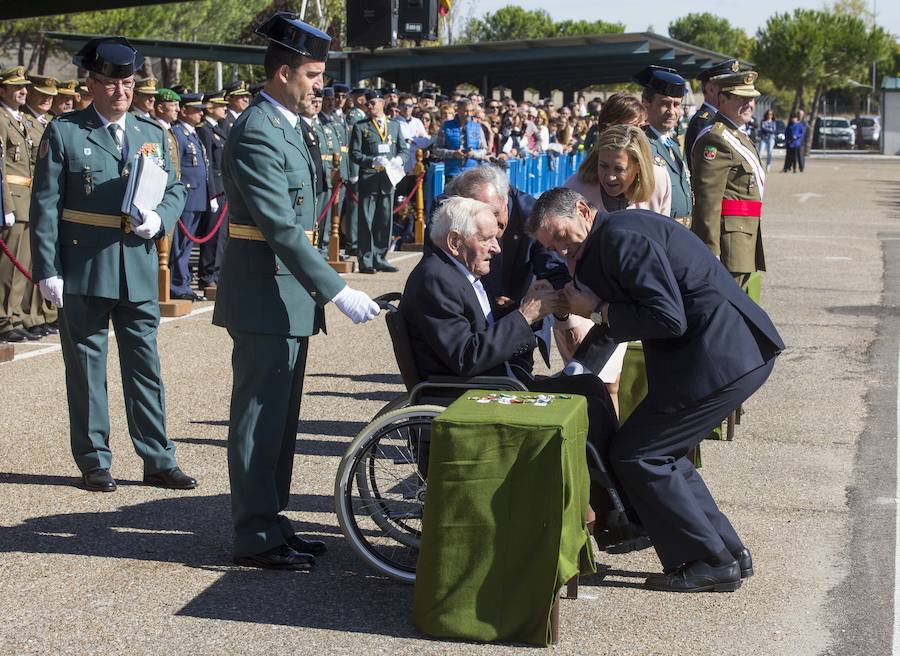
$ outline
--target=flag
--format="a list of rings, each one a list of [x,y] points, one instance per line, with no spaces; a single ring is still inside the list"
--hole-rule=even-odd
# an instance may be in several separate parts
[[[445,16],[450,12],[452,4],[452,0],[440,0],[438,9],[441,16]]]

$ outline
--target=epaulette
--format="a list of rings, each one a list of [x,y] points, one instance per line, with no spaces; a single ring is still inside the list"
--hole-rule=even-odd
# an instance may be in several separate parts
[[[163,127],[157,122],[151,118],[149,118],[132,113],[132,115],[136,120],[148,125],[152,125],[161,131],[164,131]],[[66,113],[63,117],[68,116]]]
[[[710,114],[708,110],[703,110],[699,115],[700,118],[705,120],[709,118]]]

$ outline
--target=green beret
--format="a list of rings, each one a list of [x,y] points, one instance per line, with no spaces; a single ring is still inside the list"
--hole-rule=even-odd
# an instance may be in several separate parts
[[[166,88],[161,88],[157,90],[156,97],[158,101],[165,102],[180,102],[181,98],[179,95],[170,89]]]

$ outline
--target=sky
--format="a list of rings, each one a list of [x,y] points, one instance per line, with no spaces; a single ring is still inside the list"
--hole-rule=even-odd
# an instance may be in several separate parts
[[[627,2],[587,2],[581,0],[493,0],[454,0],[463,5],[462,12],[477,17],[510,4],[516,4],[530,10],[537,9],[547,9],[554,20],[581,19],[624,23],[627,32],[644,32],[651,24],[657,34],[667,35],[669,22],[686,14],[710,11],[728,19],[732,24],[742,28],[752,36],[764,24],[770,15],[777,13],[791,12],[796,8],[822,9],[826,3],[821,0],[752,0],[719,0],[711,7],[709,0],[642,0]],[[891,33],[900,36],[900,3],[896,0],[874,0],[878,24]]]

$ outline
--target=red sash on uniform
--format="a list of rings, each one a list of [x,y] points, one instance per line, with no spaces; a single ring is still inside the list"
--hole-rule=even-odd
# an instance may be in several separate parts
[[[721,215],[726,216],[761,217],[762,201],[744,200],[736,200],[722,199]]]

